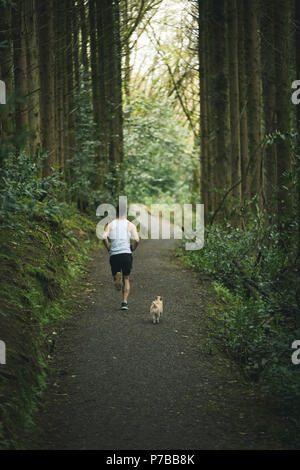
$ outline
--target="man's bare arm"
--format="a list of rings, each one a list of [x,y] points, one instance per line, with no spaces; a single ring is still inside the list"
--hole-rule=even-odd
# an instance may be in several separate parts
[[[135,251],[138,245],[140,240],[139,237],[136,227],[133,223],[130,222],[129,225],[129,230],[133,239],[134,239],[131,245],[131,251]]]
[[[109,244],[108,235],[109,237],[110,224],[108,224],[105,229],[103,233],[102,238],[103,243],[109,253],[110,246],[109,248]]]

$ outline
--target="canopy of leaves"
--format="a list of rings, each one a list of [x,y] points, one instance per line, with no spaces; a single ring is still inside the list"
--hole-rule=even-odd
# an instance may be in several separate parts
[[[125,183],[125,191],[132,201],[146,204],[158,201],[169,202],[176,202],[185,201],[191,185],[192,165],[192,156],[189,150],[189,135],[183,124],[177,119],[170,99],[157,100],[153,98],[148,99],[138,96],[127,109],[124,133],[126,158],[124,163]]]

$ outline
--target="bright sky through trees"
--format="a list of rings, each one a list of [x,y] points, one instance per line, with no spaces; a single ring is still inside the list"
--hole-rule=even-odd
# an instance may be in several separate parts
[[[152,20],[142,32],[138,31],[134,35],[133,40],[138,39],[133,51],[131,60],[133,77],[139,77],[138,82],[148,76],[148,79],[156,78],[163,73],[160,67],[165,67],[157,50],[158,45],[157,40],[161,45],[165,60],[167,57],[165,47],[176,50],[180,43],[179,34],[180,26],[185,22],[188,15],[187,7],[188,0],[163,0],[152,12]]]

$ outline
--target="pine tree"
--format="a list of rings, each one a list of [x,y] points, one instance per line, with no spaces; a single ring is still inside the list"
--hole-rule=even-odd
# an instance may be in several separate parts
[[[280,225],[286,217],[291,214],[292,204],[291,196],[285,188],[285,173],[290,169],[291,161],[291,147],[287,134],[290,128],[290,116],[291,108],[289,68],[289,43],[290,3],[283,0],[274,0],[275,16],[275,61],[276,83],[276,105],[277,127],[282,136],[277,143],[277,175],[278,197],[277,206],[278,204],[278,218]]]
[[[264,134],[273,134],[276,130],[276,86],[275,63],[275,42],[274,19],[274,0],[266,0],[263,4],[263,9],[261,22],[262,46],[262,75],[263,93],[264,115]],[[273,203],[277,181],[276,166],[277,168],[277,158],[276,145],[268,146],[265,151],[265,159],[264,163],[265,175],[265,184],[264,184],[266,203],[266,207],[273,212],[275,208]]]
[[[41,132],[42,150],[47,152],[47,157],[44,161],[43,175],[47,176],[51,174],[51,169],[54,165],[55,159],[56,144],[55,139],[55,101],[54,76],[55,72],[54,67],[54,39],[53,16],[53,0],[39,0],[37,3],[37,19],[39,39],[39,61],[40,83],[40,103],[41,125]]]
[[[250,197],[256,196],[260,207],[262,204],[262,195],[261,191],[263,182],[262,179],[262,136],[261,123],[262,119],[261,112],[261,75],[260,52],[258,17],[258,0],[253,0],[244,2],[245,12],[245,33],[247,44],[247,53],[248,59],[247,63],[248,85],[248,125],[249,147],[249,173]]]
[[[15,125],[17,133],[28,131],[28,114],[27,97],[28,93],[26,72],[27,68],[27,63],[25,39],[24,10],[25,7],[24,0],[21,0],[12,7],[12,25],[13,47],[14,80],[15,89],[21,100],[16,106],[15,117]]]
[[[241,185],[235,185],[241,179],[240,134],[240,116],[239,79],[238,56],[238,21],[237,4],[236,0],[228,0],[228,41],[229,61],[228,78],[229,76],[230,106],[230,120],[231,142],[231,179],[233,187],[233,196],[238,199],[238,204],[241,200]]]

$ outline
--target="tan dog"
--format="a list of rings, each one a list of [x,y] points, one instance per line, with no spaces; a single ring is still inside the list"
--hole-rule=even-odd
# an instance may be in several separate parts
[[[158,323],[159,323],[161,315],[162,315],[163,311],[163,297],[161,296],[156,296],[150,307],[150,313],[152,316],[152,318],[153,324]]]

